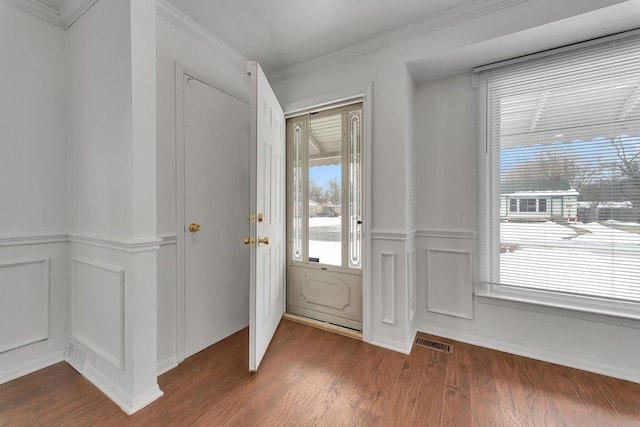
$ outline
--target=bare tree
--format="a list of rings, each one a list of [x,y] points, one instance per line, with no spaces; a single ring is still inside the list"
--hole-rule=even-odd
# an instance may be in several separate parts
[[[309,187],[308,196],[310,200],[320,203],[323,203],[325,200],[325,195],[323,189],[313,181],[314,180],[309,179]]]
[[[620,137],[615,137],[610,141],[614,148],[616,156],[611,162],[604,163],[603,166],[608,168],[617,176],[617,180],[619,184],[619,191],[622,197],[633,202],[634,207],[640,206],[640,138]]]
[[[340,183],[335,179],[337,178],[333,178],[328,181],[326,190],[325,191],[325,195],[326,199],[336,205],[341,205],[341,187]]]
[[[570,186],[580,192],[583,187],[593,182],[601,173],[602,169],[600,165],[596,165],[590,164],[584,161],[578,156],[559,152],[557,149],[548,149],[538,153],[535,159],[523,162],[516,165],[503,177],[505,181],[528,180],[563,180],[568,182]]]

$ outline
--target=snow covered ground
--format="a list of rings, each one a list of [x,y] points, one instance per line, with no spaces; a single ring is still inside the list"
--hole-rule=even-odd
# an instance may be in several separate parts
[[[332,265],[341,265],[341,217],[311,217],[309,220],[309,233],[310,237],[309,244],[309,258],[318,258],[320,263]]]
[[[531,287],[640,301],[640,224],[608,221],[602,223],[574,224],[560,224],[552,222],[521,223],[517,222],[501,222],[501,244],[506,250],[500,255],[501,269],[500,283],[518,286]],[[324,264],[341,265],[340,217],[310,217],[310,229],[309,256]],[[625,228],[636,232],[626,231],[619,228]]]
[[[608,221],[604,223],[572,224],[558,224],[553,222],[529,223],[505,222],[501,224],[501,244],[503,251],[500,256],[501,270],[500,282],[506,284],[626,299],[640,301],[640,224]],[[638,232],[631,232],[616,228],[618,225],[633,230],[638,226]]]

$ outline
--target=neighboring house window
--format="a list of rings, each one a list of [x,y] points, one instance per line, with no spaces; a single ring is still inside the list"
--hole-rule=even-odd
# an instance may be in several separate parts
[[[536,199],[520,199],[519,204],[520,202],[520,212],[536,212]]]
[[[538,212],[547,212],[546,203],[547,203],[546,199],[538,199]]]
[[[640,319],[640,31],[617,35],[599,41],[478,68],[473,73],[481,163],[481,194],[479,246],[476,293],[486,296],[616,314]],[[545,197],[510,199],[509,212],[550,212],[543,222],[540,215],[523,216],[514,221],[500,221],[500,194],[523,183],[531,186],[516,191],[548,191],[562,194],[549,203]],[[605,210],[596,208],[598,203],[618,204],[630,200],[623,221],[602,216]],[[566,188],[539,188],[541,182],[565,182]],[[575,220],[584,218],[575,206],[584,206],[585,223]]]

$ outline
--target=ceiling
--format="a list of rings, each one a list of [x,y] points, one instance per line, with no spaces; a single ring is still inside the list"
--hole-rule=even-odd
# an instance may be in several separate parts
[[[263,69],[268,72],[278,70],[335,52],[368,40],[379,35],[415,22],[444,15],[461,6],[480,6],[497,0],[325,0],[311,1],[289,0],[160,0],[169,4],[248,58],[260,62]],[[68,28],[73,22],[70,15],[77,17],[92,5],[97,0],[7,0],[14,4],[26,6],[32,13],[35,6],[38,15],[63,28]]]
[[[372,50],[415,36],[426,28],[459,16],[472,15],[485,8],[490,9],[502,3],[509,4],[511,0],[321,0],[313,1],[283,0],[157,0],[159,4],[175,9],[241,54],[242,58],[258,61],[268,74],[330,55],[342,52]],[[66,30],[98,0],[3,0]]]
[[[246,58],[260,62],[263,69],[269,74],[333,53],[364,46],[370,50],[399,41],[399,37],[413,37],[417,29],[434,22],[445,22],[449,18],[492,7],[500,3],[509,4],[508,0],[322,0],[311,1],[291,0],[156,0],[175,8],[232,47]],[[522,55],[522,46],[528,46],[533,52],[638,27],[637,18],[640,11],[640,0],[619,0],[617,6],[513,34],[503,39],[497,39],[446,52],[407,64],[416,83],[466,71],[476,65]],[[4,0],[63,28],[67,28],[98,0]]]
[[[172,5],[217,36],[232,46],[249,59],[259,61],[264,70],[269,72],[312,59],[347,47],[366,40],[376,35],[424,18],[479,0],[348,0],[325,0],[311,1],[289,0],[217,0],[213,1],[195,0],[166,0]]]

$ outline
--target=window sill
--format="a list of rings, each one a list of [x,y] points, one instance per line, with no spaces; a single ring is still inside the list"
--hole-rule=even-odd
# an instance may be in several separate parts
[[[640,329],[640,304],[630,302],[605,300],[598,298],[582,296],[566,295],[530,289],[507,289],[491,290],[488,284],[477,282],[474,286],[474,294],[479,303],[491,304],[567,317]]]

